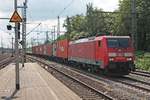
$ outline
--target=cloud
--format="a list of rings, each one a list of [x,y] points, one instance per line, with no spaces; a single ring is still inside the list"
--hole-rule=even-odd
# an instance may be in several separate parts
[[[93,3],[96,7],[101,8],[106,11],[113,11],[118,8],[118,4],[119,2],[118,1],[120,0],[93,0]]]
[[[41,20],[54,19],[58,16],[61,11],[62,11],[64,12],[59,16],[63,17],[70,16],[77,14],[85,13],[86,11],[86,4],[90,2],[92,2],[96,7],[105,9],[106,10],[111,10],[111,11],[117,8],[118,0],[74,0],[73,1],[71,4],[70,3],[72,0],[38,0],[28,0],[28,14],[29,20]],[[6,0],[2,2],[4,3],[0,3],[0,11],[2,12],[9,13],[13,12],[14,8],[14,0]],[[21,6],[24,0],[18,0],[18,5]],[[63,11],[63,10],[64,8],[68,8],[67,9]],[[70,4],[70,5],[68,7],[68,4]]]
[[[38,21],[30,22],[32,23],[27,26],[28,30],[28,32],[27,33],[31,31],[33,29],[35,30],[29,34],[28,38],[29,40],[32,36],[32,38],[36,38],[37,37],[37,33],[38,33],[39,39],[45,39],[46,37],[46,31],[50,32],[49,33],[50,38],[51,36],[51,31],[54,31],[54,27],[52,27],[57,25],[57,19],[53,20],[54,19],[51,19],[43,21]],[[60,21],[61,30],[60,28],[61,32],[61,34],[65,32],[66,31],[64,27],[63,26],[64,18],[61,18]],[[57,30],[57,27],[55,27],[55,30]],[[35,29],[33,28],[38,27]],[[40,22],[40,26],[39,24]]]
[[[1,11],[0,12],[0,16],[1,18],[7,15],[5,14],[7,13],[5,13]]]
[[[52,1],[48,0],[38,0],[38,2],[35,0],[30,0],[28,6],[29,4],[29,8],[28,9],[30,17],[32,16],[32,18],[39,20],[55,19],[59,15],[61,11],[63,11],[60,16],[62,17],[66,17],[67,15],[71,16],[80,13],[78,14],[83,13],[85,12],[85,9],[80,1],[81,0],[73,0],[73,2],[71,4],[70,3],[72,0],[51,0]],[[65,10],[63,12],[64,7],[65,8],[68,8]],[[69,3],[71,5],[67,6]]]
[[[57,25],[57,17],[62,10],[64,12],[60,14],[61,22],[61,27],[65,18],[68,16],[72,16],[78,14],[84,14],[86,11],[86,4],[90,2],[92,2],[95,7],[102,8],[107,11],[112,11],[118,7],[118,1],[120,0],[73,0],[73,3],[72,1],[71,5],[67,6],[72,0],[32,0],[28,0],[28,4],[27,15],[28,16],[27,20],[32,23],[37,23],[42,22],[42,25],[35,30],[51,30],[52,26]],[[11,17],[12,14],[14,10],[14,0],[2,0],[0,4],[0,17]],[[3,20],[5,21],[0,20],[0,34],[1,33],[0,37],[3,37],[3,41],[4,41],[6,45],[9,44],[7,37],[11,37],[12,36],[6,33],[8,32],[5,25],[9,24],[9,20]],[[28,32],[36,26],[38,24],[34,24],[30,25],[27,25],[27,30]],[[18,5],[20,6],[25,1],[23,0],[18,0]],[[35,34],[37,33],[33,33],[27,38],[35,37]],[[45,37],[45,33],[41,33],[40,37]],[[61,29],[61,30],[65,30],[62,26]],[[19,13],[21,14],[20,10],[19,8]],[[67,8],[64,10],[65,6]],[[2,28],[3,31],[1,31]],[[11,32],[13,32],[12,30]]]

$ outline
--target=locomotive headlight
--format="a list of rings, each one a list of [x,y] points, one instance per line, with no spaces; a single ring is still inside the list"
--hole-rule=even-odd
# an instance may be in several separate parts
[[[108,56],[111,57],[116,57],[118,55],[115,53],[109,53]]]
[[[114,61],[114,58],[109,58],[109,61]]]
[[[124,56],[127,57],[132,57],[133,55],[133,53],[124,53]]]
[[[132,58],[127,58],[127,61],[132,61]]]

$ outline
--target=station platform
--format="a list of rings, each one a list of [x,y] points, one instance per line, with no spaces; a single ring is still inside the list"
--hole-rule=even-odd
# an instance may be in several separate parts
[[[22,68],[20,64],[20,90],[18,91],[15,90],[15,64],[11,64],[4,68],[5,69],[0,70],[0,100],[80,100],[82,99],[58,80],[52,76],[52,75],[42,68],[36,63],[27,63],[26,62],[25,67]]]

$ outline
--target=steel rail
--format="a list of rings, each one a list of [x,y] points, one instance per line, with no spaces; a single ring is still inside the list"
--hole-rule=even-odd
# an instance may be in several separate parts
[[[134,88],[145,91],[149,93],[150,91],[150,89],[137,85],[127,82],[120,80],[114,79],[110,79],[113,81],[124,84],[128,86],[134,87]]]
[[[89,89],[90,89],[95,92],[99,94],[103,97],[109,100],[114,100],[114,98],[106,94],[91,86],[85,83],[70,75],[65,73],[62,71],[57,70],[55,67],[53,67],[47,63],[37,59],[30,57],[29,58],[30,60],[34,60],[41,63],[42,64],[51,68],[60,73],[73,80],[81,84]]]
[[[136,72],[131,72],[131,74],[133,74],[146,77],[150,77],[150,73],[146,72],[142,72],[134,71]]]

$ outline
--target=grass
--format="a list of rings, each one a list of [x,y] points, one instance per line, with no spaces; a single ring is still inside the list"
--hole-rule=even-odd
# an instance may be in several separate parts
[[[136,61],[135,62],[136,68],[148,71],[150,71],[150,52],[137,51],[135,54],[136,56]]]

